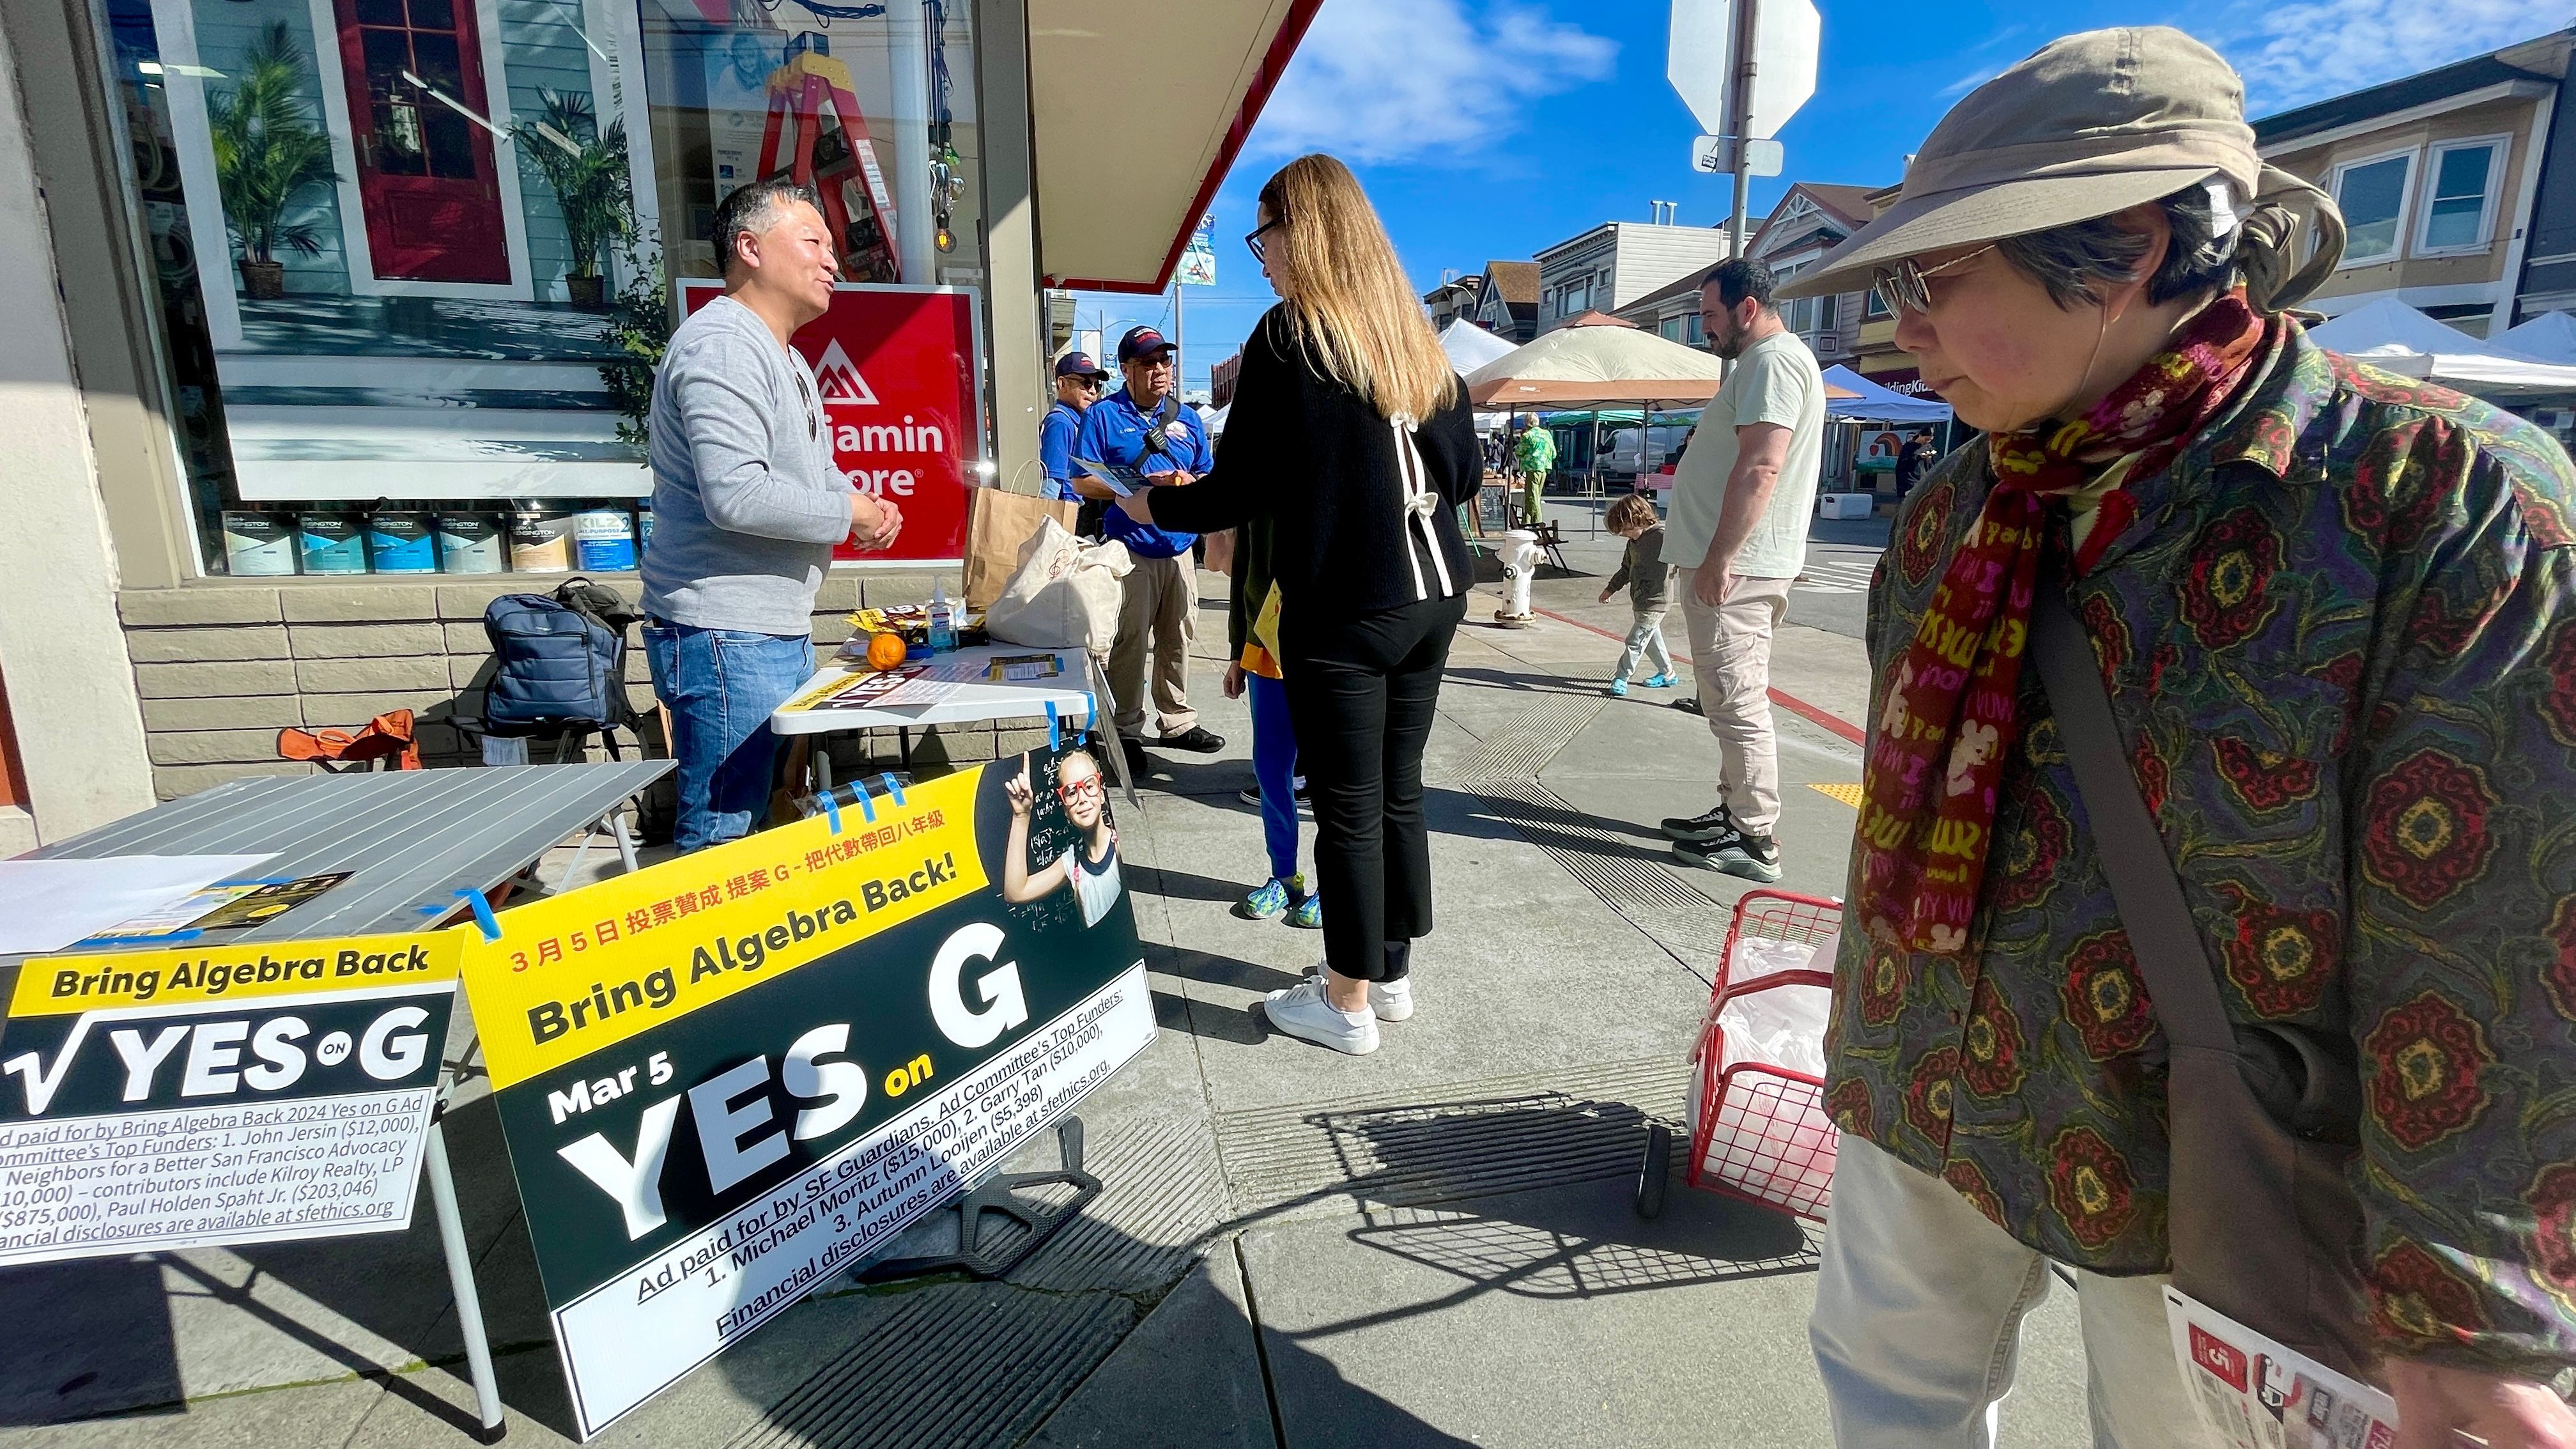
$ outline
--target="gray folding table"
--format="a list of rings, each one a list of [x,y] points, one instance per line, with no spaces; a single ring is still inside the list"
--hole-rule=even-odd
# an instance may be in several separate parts
[[[232,939],[262,941],[417,931],[437,927],[472,908],[459,891],[479,893],[529,876],[548,851],[578,833],[585,851],[600,833],[611,837],[627,870],[636,868],[635,842],[617,813],[674,766],[668,759],[647,761],[241,779],[183,798],[34,852],[40,858],[269,853],[260,875],[291,879],[344,871],[350,876],[332,889]],[[497,1441],[505,1423],[441,1129],[434,1119],[424,1148],[424,1166],[455,1295],[485,1443]],[[0,957],[13,982],[17,958]]]

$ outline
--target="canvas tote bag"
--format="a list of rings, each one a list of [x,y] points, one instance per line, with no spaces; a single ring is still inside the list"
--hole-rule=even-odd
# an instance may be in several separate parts
[[[2119,913],[2170,1047],[2168,1103],[2171,1162],[2169,1233],[2174,1285],[2192,1298],[2353,1378],[2369,1381],[2374,1360],[2362,1279],[2363,1218],[2344,1171],[2357,1155],[2361,1092],[2351,1040],[2280,1023],[2232,1023],[2164,842],[2137,785],[2089,639],[2058,585],[2043,577],[2036,593],[2031,646]]]
[[[998,642],[1049,648],[1082,647],[1105,657],[1115,639],[1121,611],[1123,578],[1133,567],[1123,543],[1085,545],[1051,516],[1025,544],[1017,566],[1002,591],[985,612],[987,633]]]
[[[1075,527],[1079,504],[985,486],[970,490],[968,532],[964,562],[964,591],[969,610],[989,610],[1018,567],[1022,551],[1045,519],[1052,518],[1069,531]]]

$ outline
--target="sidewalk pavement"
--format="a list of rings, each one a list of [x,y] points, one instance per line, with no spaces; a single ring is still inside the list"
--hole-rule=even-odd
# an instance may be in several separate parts
[[[1457,644],[1428,757],[1441,928],[1416,950],[1419,1014],[1358,1060],[1268,1033],[1255,1005],[1320,958],[1316,935],[1230,914],[1262,869],[1257,820],[1234,794],[1248,779],[1248,719],[1216,689],[1224,581],[1208,578],[1195,684],[1222,756],[1157,755],[1144,803],[1119,818],[1163,1029],[1153,1047],[1082,1106],[1102,1197],[1005,1283],[940,1280],[822,1291],[600,1436],[608,1444],[1324,1449],[1328,1446],[1823,1446],[1830,1441],[1805,1338],[1817,1233],[1781,1215],[1676,1187],[1660,1220],[1637,1219],[1629,1203],[1647,1122],[1679,1120],[1688,1042],[1740,881],[1668,867],[1657,818],[1706,805],[1713,746],[1696,716],[1598,692],[1617,643],[1555,618],[1518,632],[1490,626],[1499,590],[1482,587]],[[471,1398],[427,1202],[403,1235],[70,1265],[0,1274],[0,1309],[17,1327],[0,1365],[0,1446],[451,1446],[470,1430]],[[552,1444],[566,1435],[564,1394],[490,1101],[470,1074],[448,1128],[515,1444]],[[1787,888],[1839,894],[1852,807],[1815,786],[1856,782],[1858,748],[1833,729],[1781,712]],[[2087,1441],[2071,1295],[2034,1312],[2000,1442],[2034,1447]],[[1781,639],[1781,686],[1839,711],[1852,692],[1854,641],[1808,629]],[[1542,581],[1542,602],[1580,620],[1599,577]]]

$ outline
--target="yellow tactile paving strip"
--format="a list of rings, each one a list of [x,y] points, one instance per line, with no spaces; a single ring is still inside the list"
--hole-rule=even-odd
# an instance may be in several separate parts
[[[1810,787],[1857,810],[1862,799],[1862,785],[1858,782],[1840,782],[1822,783],[1810,782]]]

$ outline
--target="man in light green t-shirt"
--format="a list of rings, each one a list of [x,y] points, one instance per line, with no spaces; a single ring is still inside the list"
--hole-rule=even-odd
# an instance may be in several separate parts
[[[1791,583],[1803,568],[1809,520],[1819,482],[1826,388],[1812,353],[1783,323],[1772,303],[1774,277],[1758,260],[1730,260],[1715,269],[1701,289],[1702,317],[1712,351],[1735,362],[1677,465],[1666,529],[1665,560],[1681,569],[1681,595],[1701,707],[1720,749],[1719,802],[1701,815],[1663,820],[1679,861],[1767,883],[1782,879],[1775,828],[1780,809],[1776,748],[1767,689],[1772,636],[1786,613]]]

